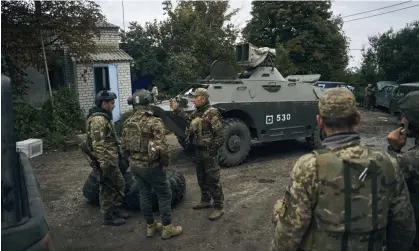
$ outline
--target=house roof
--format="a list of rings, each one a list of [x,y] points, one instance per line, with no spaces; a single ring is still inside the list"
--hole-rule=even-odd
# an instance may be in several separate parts
[[[96,52],[97,53],[89,53],[90,59],[94,62],[100,62],[119,61],[131,61],[134,59],[124,51],[122,49],[116,48],[98,48]],[[75,59],[76,62],[80,62],[82,60],[78,59]]]
[[[110,28],[119,29],[119,26],[112,24],[106,21],[102,21],[98,23],[97,26],[97,27],[102,28]]]

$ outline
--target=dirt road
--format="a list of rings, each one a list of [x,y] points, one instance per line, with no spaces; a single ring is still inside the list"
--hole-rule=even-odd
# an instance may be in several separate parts
[[[187,181],[187,193],[184,199],[173,211],[173,222],[184,226],[184,234],[171,240],[164,241],[157,237],[150,239],[145,238],[145,224],[140,212],[133,212],[134,216],[128,220],[126,225],[119,227],[101,226],[102,218],[98,208],[87,204],[82,194],[81,189],[90,171],[86,161],[79,151],[46,153],[32,161],[40,182],[44,202],[55,244],[59,250],[162,250],[246,250],[265,250],[272,237],[273,226],[270,222],[272,207],[275,202],[282,194],[289,181],[289,173],[295,162],[302,154],[309,153],[305,143],[301,141],[290,141],[253,147],[249,159],[242,165],[227,169],[222,169],[222,181],[225,197],[225,216],[216,222],[208,221],[207,216],[211,210],[197,211],[191,209],[192,205],[199,200],[199,188],[196,180],[194,167],[179,149],[176,139],[170,135],[171,152],[175,159],[171,168],[176,168],[184,173]],[[384,145],[387,133],[396,126],[396,119],[384,113],[376,112],[362,111],[362,125],[357,129],[366,144]]]

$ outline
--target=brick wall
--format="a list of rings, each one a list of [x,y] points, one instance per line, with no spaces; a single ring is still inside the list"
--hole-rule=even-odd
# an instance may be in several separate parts
[[[88,65],[76,64],[76,80],[78,84],[77,89],[79,97],[80,106],[84,111],[86,115],[88,111],[94,104],[94,92],[93,65]],[[116,100],[120,102],[121,114],[128,111],[133,108],[127,104],[127,100],[132,94],[131,87],[130,64],[129,62],[110,62],[106,64],[94,64],[94,66],[106,66],[109,64],[117,64],[118,80],[118,86],[119,90],[117,94],[118,99]],[[86,78],[87,82],[85,82],[83,78],[83,73],[87,70]]]
[[[98,46],[102,46],[119,48],[119,43],[120,39],[118,31],[118,29],[116,29],[102,28],[100,31],[100,37],[98,37],[95,39],[94,40]]]

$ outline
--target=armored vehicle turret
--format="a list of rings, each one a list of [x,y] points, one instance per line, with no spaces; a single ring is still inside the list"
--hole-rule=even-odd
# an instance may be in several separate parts
[[[316,119],[318,99],[324,91],[312,85],[319,80],[320,75],[295,75],[284,78],[273,64],[273,60],[276,55],[276,51],[267,47],[257,48],[249,44],[236,45],[236,59],[237,63],[245,66],[246,70],[237,74],[234,66],[223,61],[216,61],[212,64],[210,74],[207,78],[198,81],[180,94],[176,96],[180,108],[190,113],[195,109],[189,93],[200,87],[206,88],[210,96],[209,100],[212,106],[219,108],[225,121],[225,133],[226,139],[224,144],[219,151],[219,164],[226,167],[240,165],[246,158],[250,150],[252,143],[260,142],[260,143],[301,138],[305,138],[311,147],[315,147],[321,144],[322,134],[316,125]],[[154,111],[161,118],[168,128],[176,134],[180,143],[184,148],[185,130],[188,125],[173,113],[169,105],[169,101],[165,100],[155,104]]]

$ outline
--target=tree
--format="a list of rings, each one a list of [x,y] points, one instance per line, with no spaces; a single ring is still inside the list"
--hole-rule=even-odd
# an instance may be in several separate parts
[[[164,90],[170,88],[174,91],[185,88],[188,83],[208,75],[212,62],[218,59],[232,62],[234,58],[234,43],[239,31],[232,25],[227,23],[239,10],[229,11],[229,5],[227,1],[216,1],[179,2],[178,6],[173,10],[170,1],[166,1],[162,4],[168,18],[158,23],[146,23],[144,27],[136,23],[132,23],[123,40],[122,48],[135,59],[134,71],[139,71],[142,75],[151,74]]]
[[[1,56],[5,74],[12,78],[14,83],[13,87],[16,94],[21,95],[25,94],[27,88],[24,69],[31,66],[39,70],[43,69],[44,65],[40,35],[42,31],[45,42],[45,48],[49,63],[53,64],[58,62],[57,49],[67,47],[72,56],[78,57],[83,59],[90,53],[95,51],[95,45],[92,38],[98,34],[97,23],[104,19],[99,7],[94,1],[82,1],[2,1],[1,7],[2,15],[2,41],[1,46],[2,52]]]
[[[252,18],[243,31],[243,37],[249,42],[259,47],[265,46],[273,48],[277,48],[277,43],[281,44],[283,48],[282,53],[288,54],[293,66],[292,73],[299,74],[314,74],[318,73],[322,74],[322,79],[329,80],[338,80],[338,76],[342,74],[348,63],[348,55],[347,50],[348,42],[342,31],[342,20],[332,16],[330,1],[304,2],[304,4],[298,1],[279,1],[275,2],[259,1],[252,1]]]
[[[376,82],[380,80],[385,80],[403,82],[411,82],[419,80],[419,21],[415,21],[405,26],[406,27],[396,32],[392,29],[384,33],[369,37],[369,48],[363,52],[362,73],[362,77],[367,81],[372,82]]]

